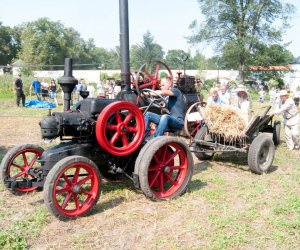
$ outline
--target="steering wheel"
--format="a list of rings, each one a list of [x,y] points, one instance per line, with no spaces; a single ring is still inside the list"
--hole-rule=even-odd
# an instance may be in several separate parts
[[[149,104],[149,107],[152,106],[152,105],[161,109],[165,108],[167,104],[165,98],[161,95],[155,92],[154,90],[145,88],[140,91],[140,95],[142,99],[146,100]]]
[[[169,67],[164,63],[162,61],[156,60],[150,66],[145,63],[141,66],[136,75],[135,83],[135,87],[138,94],[140,94],[141,90],[146,88],[154,90],[159,90],[160,88],[160,81],[159,74],[160,70],[165,70],[172,80],[173,82],[173,76],[171,71]],[[151,66],[156,69],[155,70],[153,75],[151,75],[151,73]],[[147,65],[148,67],[148,69],[147,70]]]

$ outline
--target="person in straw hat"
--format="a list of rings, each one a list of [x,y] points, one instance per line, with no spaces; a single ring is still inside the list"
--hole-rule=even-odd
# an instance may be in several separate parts
[[[232,105],[238,109],[244,120],[246,124],[248,123],[251,117],[251,99],[249,94],[248,94],[246,89],[244,85],[238,85],[237,89],[235,90],[236,94],[236,96],[232,101]]]
[[[285,134],[285,138],[287,146],[290,150],[297,149],[299,149],[300,145],[299,134],[299,126],[298,128],[299,120],[299,116],[297,108],[293,100],[288,94],[289,93],[285,90],[281,90],[279,94],[280,96],[281,103],[281,107],[273,113],[276,115],[282,114],[283,118],[284,128]]]

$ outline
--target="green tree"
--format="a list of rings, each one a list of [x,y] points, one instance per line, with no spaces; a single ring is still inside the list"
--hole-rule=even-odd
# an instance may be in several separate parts
[[[154,38],[148,30],[143,36],[143,41],[141,44],[133,45],[131,47],[131,67],[137,69],[139,69],[142,64],[146,63],[149,65],[155,60],[162,60],[164,57],[164,53],[161,46],[159,44],[155,43]]]
[[[20,38],[17,30],[6,26],[3,26],[1,22],[0,23],[0,65],[3,65],[10,64],[13,58],[16,58],[17,53],[20,48]]]
[[[187,66],[186,63],[190,57],[190,54],[185,52],[185,51],[178,49],[168,50],[166,57],[165,62],[171,69],[179,69],[184,67],[184,65]]]
[[[270,46],[269,46],[262,44],[260,44],[260,45],[256,47],[255,53],[253,57],[250,61],[250,65],[259,66],[286,66],[293,60],[293,56],[291,52],[284,48],[285,47],[280,45],[274,44]],[[255,72],[256,76],[257,77],[263,80],[264,79],[273,79],[278,83],[278,87],[284,85],[283,78],[285,71],[272,70],[274,71],[267,70],[269,71],[261,71]]]
[[[206,59],[205,56],[198,51],[197,51],[194,57],[193,57],[189,60],[188,69],[192,69],[203,70],[211,69],[212,68],[210,64],[209,65],[209,60]]]
[[[236,55],[240,76],[243,80],[243,74],[249,57],[253,52],[255,45],[263,43],[268,44],[279,43],[282,39],[282,32],[289,27],[288,20],[294,12],[294,6],[290,4],[284,4],[277,0],[250,0],[246,1],[226,0],[198,0],[200,8],[205,20],[200,25],[196,20],[191,23],[190,28],[196,30],[195,35],[189,37],[189,43],[195,43],[206,42],[214,44],[217,50],[221,51],[226,44],[231,47]]]
[[[293,60],[293,56],[291,52],[286,49],[284,48],[286,47],[277,44],[273,44],[269,46],[268,46],[264,44],[260,44],[255,48],[255,52],[253,57],[250,61],[250,64],[255,65],[263,66],[278,65],[282,65],[286,66],[287,65]]]
[[[36,21],[26,23],[20,26],[21,34],[21,49],[18,55],[20,60],[31,67],[34,65],[61,65],[66,57],[73,57],[75,64],[96,63],[93,55],[97,52],[93,39],[86,41],[80,37],[80,34],[72,28],[65,28],[61,22],[53,22],[46,18],[41,18]],[[36,66],[35,69],[40,69],[40,66]]]

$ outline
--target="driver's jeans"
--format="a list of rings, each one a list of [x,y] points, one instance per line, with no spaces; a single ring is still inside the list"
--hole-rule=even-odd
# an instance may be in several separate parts
[[[147,137],[149,134],[150,128],[150,124],[151,122],[157,125],[157,127],[155,133],[154,132],[153,137],[155,137],[163,135],[166,130],[169,129],[173,129],[178,130],[182,129],[183,125],[183,120],[181,119],[176,118],[168,114],[160,115],[151,112],[147,112],[144,117],[146,129],[145,134]]]

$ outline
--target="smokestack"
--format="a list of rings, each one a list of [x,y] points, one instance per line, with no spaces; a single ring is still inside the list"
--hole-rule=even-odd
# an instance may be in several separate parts
[[[128,10],[128,0],[119,0],[119,7],[120,27],[120,43],[121,63],[121,78],[125,85],[125,87],[124,91],[129,91],[130,89],[130,68],[129,47],[129,31]]]
[[[59,83],[64,93],[64,111],[70,110],[70,106],[71,94],[75,86],[78,82],[78,80],[72,76],[72,58],[65,58],[64,71],[64,76],[63,76],[58,79],[58,83]]]

